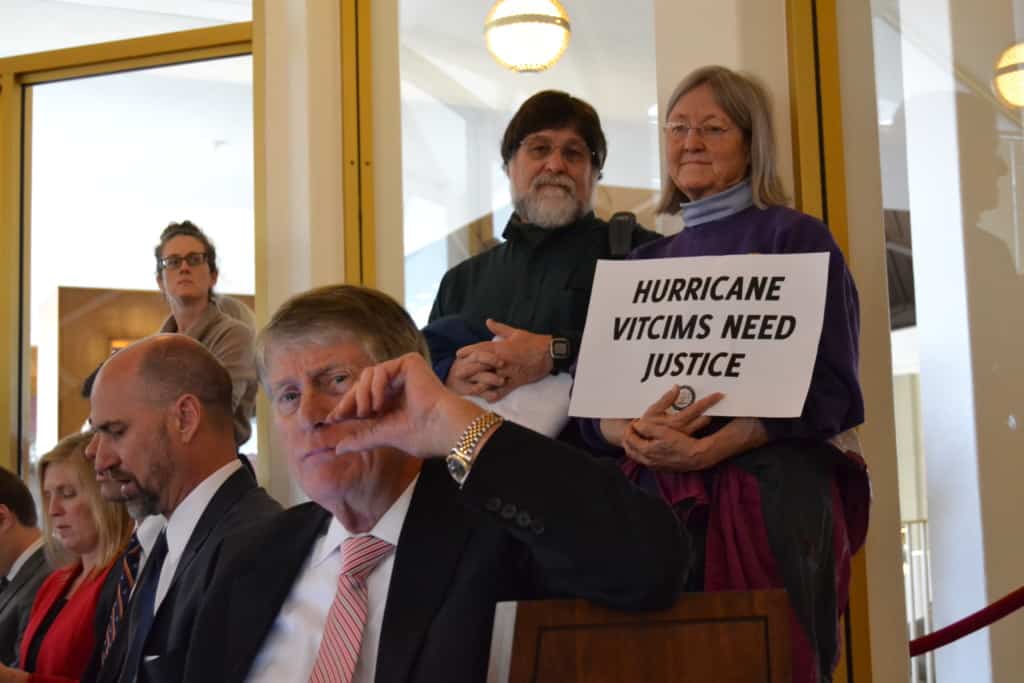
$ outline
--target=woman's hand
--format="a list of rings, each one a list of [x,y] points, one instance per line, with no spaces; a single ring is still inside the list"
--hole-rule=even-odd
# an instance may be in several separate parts
[[[692,435],[707,426],[711,418],[704,413],[724,398],[724,394],[716,393],[705,397],[678,412],[667,412],[678,396],[678,387],[673,387],[647,409],[642,417],[630,423],[623,434],[622,445],[629,458],[650,468],[660,470],[693,471],[705,469],[712,466],[724,458],[712,448],[712,437],[696,438]]]
[[[621,447],[625,433],[631,421],[630,419],[618,418],[602,418],[599,423],[600,430],[603,437],[607,443],[613,446]]]

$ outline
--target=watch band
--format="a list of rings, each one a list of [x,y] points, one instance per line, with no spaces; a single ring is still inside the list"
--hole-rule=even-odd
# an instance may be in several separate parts
[[[494,412],[485,412],[474,419],[466,428],[450,451],[446,459],[447,469],[452,477],[461,488],[468,476],[474,461],[476,448],[481,438],[493,427],[502,423],[505,420]]]

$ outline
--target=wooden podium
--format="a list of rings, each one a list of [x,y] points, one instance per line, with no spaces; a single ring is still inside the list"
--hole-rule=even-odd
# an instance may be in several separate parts
[[[499,603],[496,613],[488,683],[599,683],[638,682],[791,683],[788,601],[783,590],[685,594],[672,609],[654,612],[620,612],[601,608],[580,600]]]

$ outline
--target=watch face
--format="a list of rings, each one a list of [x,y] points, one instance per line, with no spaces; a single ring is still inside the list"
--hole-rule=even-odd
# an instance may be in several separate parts
[[[696,397],[693,389],[690,386],[684,385],[679,388],[675,401],[672,403],[672,407],[676,412],[684,409],[693,403]]]
[[[571,345],[568,339],[562,338],[552,338],[550,349],[552,358],[557,359],[567,359],[571,354]]]
[[[466,464],[462,459],[454,456],[449,456],[447,459],[447,468],[450,474],[457,482],[461,483],[467,475]]]

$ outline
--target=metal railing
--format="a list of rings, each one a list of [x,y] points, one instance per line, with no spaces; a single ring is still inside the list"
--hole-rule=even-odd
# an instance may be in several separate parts
[[[911,520],[901,524],[903,563],[908,631],[908,639],[913,640],[933,631],[932,612],[932,593],[930,567],[930,552],[928,542],[927,520]],[[910,683],[936,683],[934,654],[930,652],[911,659],[910,676]]]

